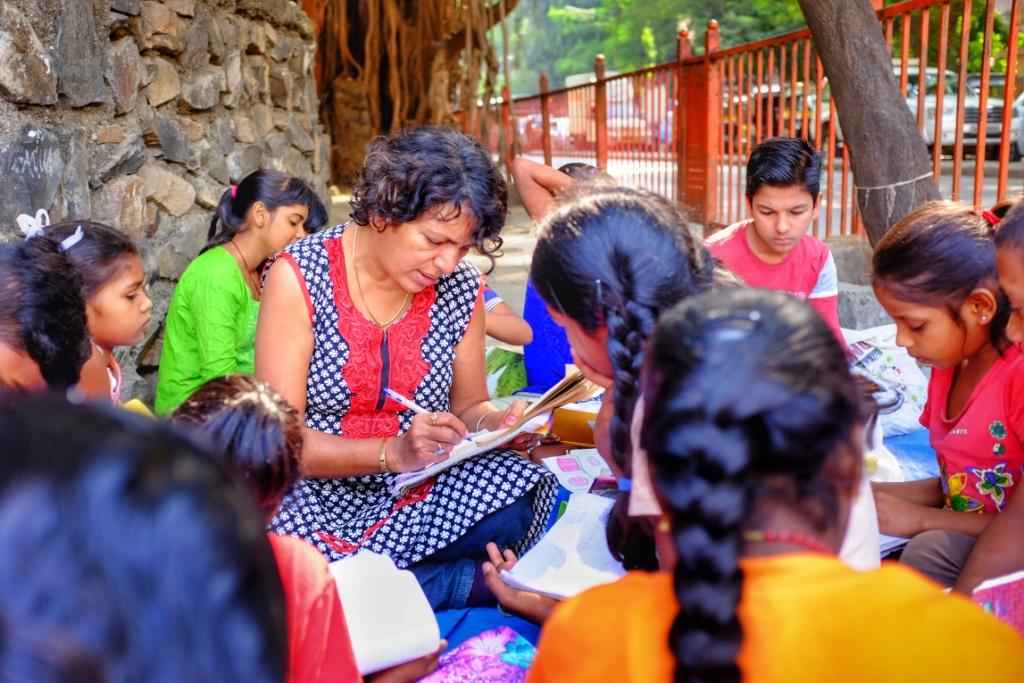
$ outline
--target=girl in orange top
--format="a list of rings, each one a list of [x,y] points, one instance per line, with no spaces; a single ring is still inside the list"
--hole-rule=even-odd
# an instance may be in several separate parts
[[[862,406],[842,349],[823,320],[806,304],[774,291],[716,291],[689,299],[661,317],[648,352],[642,386],[646,406],[640,441],[649,456],[657,495],[674,543],[671,573],[630,574],[618,582],[589,591],[559,606],[545,626],[529,681],[588,681],[787,682],[879,680],[932,681],[948,679],[957,662],[971,661],[972,676],[993,680],[1024,680],[1024,642],[1012,630],[964,599],[951,596],[904,566],[890,565],[873,572],[855,572],[836,558],[860,478]]]

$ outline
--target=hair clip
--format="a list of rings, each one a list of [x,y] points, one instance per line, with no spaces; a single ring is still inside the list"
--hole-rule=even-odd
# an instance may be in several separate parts
[[[237,197],[238,186],[236,185],[231,185],[230,189],[231,193],[231,196],[233,200]]]
[[[50,218],[48,212],[44,209],[39,209],[34,216],[27,214],[22,214],[17,217],[16,221],[25,239],[30,239],[42,235],[45,227],[50,224]]]
[[[61,242],[59,247],[62,252],[66,252],[80,242],[84,237],[84,231],[82,226],[80,223],[74,232],[63,240]]]

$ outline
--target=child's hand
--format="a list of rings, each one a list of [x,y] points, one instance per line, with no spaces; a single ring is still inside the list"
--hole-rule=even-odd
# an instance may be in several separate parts
[[[875,490],[874,494],[880,532],[892,536],[910,538],[926,530],[923,519],[924,513],[929,509],[890,494]]]
[[[382,671],[366,677],[367,682],[378,683],[411,683],[429,675],[437,669],[438,659],[447,647],[447,642],[442,640],[438,650],[434,653]]]
[[[482,566],[485,581],[488,587],[494,594],[502,607],[536,623],[543,623],[558,604],[556,600],[540,594],[513,588],[504,583],[500,576],[501,570],[511,570],[517,562],[517,558],[511,550],[507,549],[502,553],[494,543],[488,543],[486,547],[489,558]]]

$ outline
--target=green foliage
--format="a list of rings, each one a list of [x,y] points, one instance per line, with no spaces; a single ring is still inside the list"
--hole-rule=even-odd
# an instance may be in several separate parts
[[[565,76],[591,72],[596,54],[605,54],[608,70],[623,72],[669,61],[675,57],[678,30],[688,28],[697,54],[702,51],[704,32],[711,18],[719,21],[723,45],[732,45],[791,30],[804,24],[797,0],[593,0],[521,0],[510,17],[512,73],[511,83],[513,94],[522,95],[538,92],[537,78],[540,71],[548,72],[553,89],[563,87]],[[500,46],[500,34],[492,31],[492,39]]]

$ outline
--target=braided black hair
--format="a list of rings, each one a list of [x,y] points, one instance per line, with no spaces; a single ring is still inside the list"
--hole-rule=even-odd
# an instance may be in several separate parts
[[[669,513],[678,557],[674,579],[680,610],[670,631],[670,646],[677,659],[676,680],[691,683],[740,681],[736,658],[744,635],[737,613],[744,575],[738,562],[743,548],[743,533],[759,495],[821,500],[822,518],[814,521],[823,529],[836,524],[837,488],[822,475],[827,462],[851,436],[862,419],[860,395],[847,366],[845,355],[827,325],[809,305],[779,292],[733,289],[712,292],[691,298],[663,315],[653,336],[644,377],[645,413],[641,439],[651,461],[655,483]],[[758,486],[770,477],[772,486]]]
[[[687,229],[685,218],[675,206],[654,193],[617,187],[592,186],[551,212],[541,225],[529,277],[544,301],[592,334],[605,325],[608,333],[607,351],[614,371],[614,414],[610,425],[613,456],[623,471],[630,472],[630,425],[637,398],[645,345],[661,311],[687,297],[711,288],[714,277],[714,262],[702,244]],[[611,518],[613,525],[609,527],[609,545],[615,554],[627,560],[624,548],[637,540],[614,525],[622,523],[624,506],[621,500]],[[653,552],[653,544],[641,544]]]

